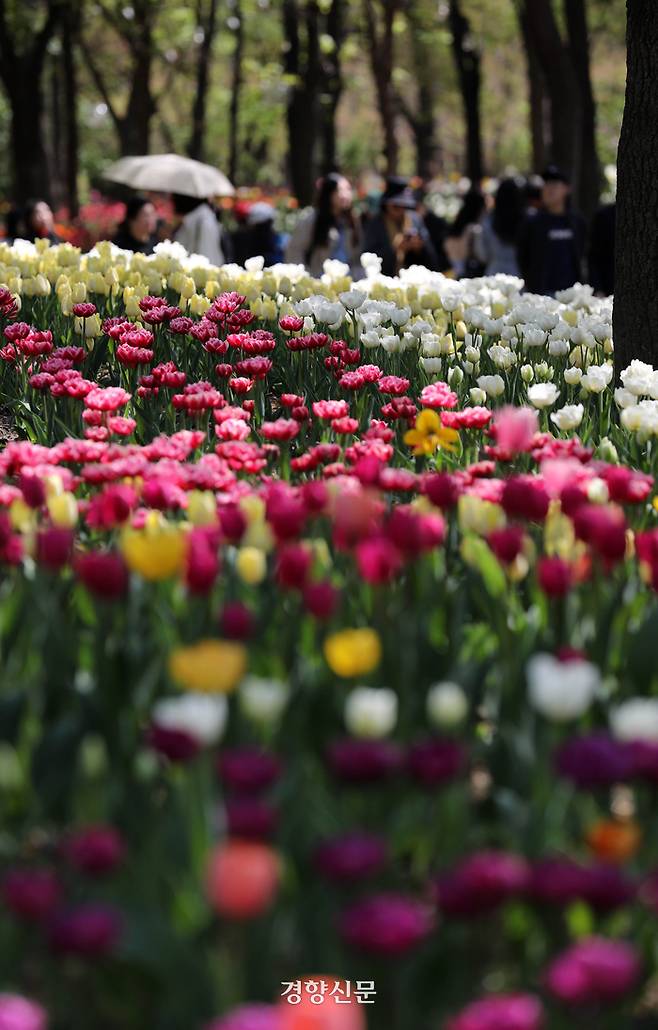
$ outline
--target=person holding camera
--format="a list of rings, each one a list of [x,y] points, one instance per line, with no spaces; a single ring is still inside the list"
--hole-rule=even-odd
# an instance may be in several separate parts
[[[375,253],[382,261],[382,274],[393,277],[403,268],[419,264],[431,270],[437,270],[439,263],[437,254],[424,224],[417,212],[417,198],[404,177],[389,177],[380,201],[380,210],[365,223],[362,253]]]

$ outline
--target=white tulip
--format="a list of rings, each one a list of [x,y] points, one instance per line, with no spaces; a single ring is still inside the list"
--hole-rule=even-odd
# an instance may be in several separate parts
[[[164,698],[156,702],[152,711],[153,722],[162,729],[173,730],[185,733],[203,746],[212,746],[221,739],[227,722],[228,706],[226,696],[194,693],[186,693],[179,696]]]
[[[611,730],[615,738],[624,741],[642,740],[653,742],[658,742],[658,699],[636,697],[622,703],[612,710],[610,714],[610,722]]]
[[[430,687],[426,700],[426,710],[430,722],[440,728],[449,728],[461,724],[468,714],[468,701],[465,693],[461,686],[453,682],[444,681],[437,683]]]
[[[270,724],[278,720],[282,713],[288,701],[290,692],[288,684],[278,680],[262,678],[255,676],[247,676],[242,682],[239,688],[238,694],[240,706],[243,712],[254,721]]]
[[[552,406],[556,401],[559,395],[559,391],[558,387],[551,383],[537,383],[528,388],[528,399],[535,408],[541,409]]]
[[[573,405],[567,405],[550,415],[550,420],[562,431],[573,431],[581,424],[584,413],[584,408],[582,404],[577,404]]]
[[[502,395],[505,389],[505,383],[503,379],[500,375],[484,375],[477,378],[477,386],[489,397],[497,397]]]
[[[374,688],[362,686],[353,689],[346,698],[344,710],[345,723],[349,732],[359,738],[376,739],[384,737],[392,731],[397,721],[398,699],[394,691],[388,688]]]
[[[575,661],[561,662],[551,654],[539,653],[531,657],[526,667],[529,700],[532,706],[545,717],[556,722],[564,722],[578,718],[589,708],[600,687],[600,675],[597,667],[586,661]]]

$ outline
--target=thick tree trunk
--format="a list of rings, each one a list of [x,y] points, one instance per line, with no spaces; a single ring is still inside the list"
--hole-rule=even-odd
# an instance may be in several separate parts
[[[601,172],[596,143],[596,108],[590,73],[590,50],[585,0],[565,0],[565,12],[570,52],[580,95],[580,163],[574,184],[574,191],[578,207],[588,219],[593,215],[599,204],[601,184]]]
[[[625,106],[618,155],[614,314],[615,361],[618,370],[624,369],[632,359],[637,358],[654,364],[658,362],[658,191],[658,6],[654,0],[627,0],[627,73]]]
[[[470,24],[461,11],[459,0],[450,0],[449,19],[452,36],[452,48],[457,70],[464,111],[466,134],[466,173],[473,183],[479,183],[484,173],[482,151],[480,105],[480,90],[481,84],[480,55],[470,36]]]
[[[8,92],[11,109],[11,150],[13,197],[20,204],[31,198],[41,198],[51,202],[50,176],[43,131],[43,101],[40,78],[35,77],[31,62],[27,63],[20,57],[16,63],[13,81]]]
[[[289,174],[293,191],[301,206],[310,205],[314,194],[315,172],[315,154],[318,124],[318,94],[320,78],[319,14],[316,0],[306,0],[302,13],[296,0],[283,0],[284,31],[287,42],[285,58],[285,71],[292,79],[287,108],[287,121],[289,148]],[[305,30],[305,41],[300,34],[300,29]]]
[[[244,30],[243,19],[243,13],[240,0],[235,0],[232,17],[236,20],[235,33],[235,44],[232,59],[232,71],[231,98],[229,114],[229,178],[234,184],[239,181],[238,169],[240,148],[239,133],[239,121],[240,105],[243,76]]]
[[[529,30],[526,10],[522,6],[518,10],[521,35],[523,40],[526,59],[528,87],[529,125],[531,144],[531,155],[532,167],[537,173],[546,165],[546,95],[543,74]]]
[[[125,115],[121,118],[119,131],[121,156],[145,154],[150,151],[150,132],[151,120],[156,110],[150,88],[151,66],[151,51],[140,46],[140,56],[136,56],[132,78],[130,95]]]
[[[394,54],[394,20],[399,7],[399,0],[380,0],[381,18],[377,16],[374,0],[364,0],[364,8],[368,38],[368,48],[383,136],[383,150],[386,175],[393,175],[397,172],[399,149],[396,129],[397,103],[393,82]],[[381,32],[377,26],[381,19]]]
[[[64,98],[68,114],[67,123],[65,153],[65,179],[67,204],[71,218],[77,216],[79,208],[78,183],[79,155],[78,113],[77,109],[78,91],[75,58],[75,29],[71,18],[67,17],[64,22],[62,39],[63,45],[63,56]]]
[[[198,4],[197,25],[203,32],[203,38],[200,43],[196,71],[196,90],[192,113],[192,125],[190,138],[187,149],[188,155],[197,160],[203,160],[206,125],[207,95],[209,83],[212,48],[216,29],[217,0],[209,0],[207,17],[203,18],[202,4]]]
[[[336,170],[338,166],[337,147],[336,115],[343,89],[343,83],[341,65],[341,49],[345,36],[345,0],[332,0],[326,18],[326,33],[332,42],[332,49],[322,58],[322,90],[320,99],[321,125],[321,165],[323,174]]]
[[[580,167],[581,139],[580,94],[570,54],[562,41],[552,8],[551,0],[525,0],[525,12],[530,40],[542,69],[550,104],[550,133],[549,158],[572,176]]]

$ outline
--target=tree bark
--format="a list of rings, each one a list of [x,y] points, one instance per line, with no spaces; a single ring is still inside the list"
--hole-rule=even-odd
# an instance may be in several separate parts
[[[206,17],[203,16],[203,3],[199,0],[197,7],[197,26],[203,33],[203,38],[199,45],[196,69],[196,89],[192,112],[192,128],[187,150],[189,156],[197,160],[203,160],[206,128],[207,97],[209,84],[212,49],[216,30],[217,12],[217,0],[208,0],[208,7]]]
[[[297,0],[283,0],[283,16],[284,30],[287,46],[284,57],[284,69],[290,81],[288,102],[286,111],[289,146],[289,172],[292,189],[300,204],[305,206],[311,203],[314,194],[315,172],[315,158],[318,124],[318,97],[320,81],[319,18],[317,0],[305,0],[302,11]],[[304,39],[300,33],[300,28],[304,33]]]
[[[233,11],[233,16],[236,20],[235,34],[235,44],[232,59],[232,73],[231,96],[229,115],[229,178],[233,184],[239,182],[239,173],[238,175],[240,147],[239,134],[239,123],[240,105],[243,75],[244,29],[241,0],[235,0]]]
[[[63,57],[64,98],[68,113],[66,135],[65,158],[65,181],[67,204],[71,218],[77,217],[79,208],[78,181],[79,157],[79,143],[77,103],[78,99],[77,73],[75,59],[75,42],[76,26],[73,17],[68,13],[64,20],[62,33]]]
[[[596,108],[591,79],[589,38],[585,0],[565,0],[565,13],[570,53],[580,96],[580,123],[579,127],[580,149],[580,161],[574,184],[574,192],[579,209],[589,220],[599,206],[601,183],[601,171],[596,142]]]
[[[548,152],[549,158],[570,175],[574,175],[580,167],[581,141],[580,137],[581,115],[580,94],[570,53],[561,38],[550,0],[525,0],[525,13],[530,41],[542,69],[547,94],[550,101],[550,142]]]
[[[11,112],[11,125],[10,129],[13,199],[20,204],[33,197],[51,200],[50,180],[43,122],[44,113],[43,78],[47,47],[56,30],[61,10],[58,0],[49,0],[46,11],[46,20],[41,30],[33,34],[29,48],[19,51],[6,22],[4,0],[0,0],[0,77],[6,90]]]
[[[625,104],[618,155],[614,315],[615,362],[618,370],[623,370],[634,357],[655,364],[658,360],[658,191],[658,5],[652,0],[627,0],[627,71]]]
[[[481,74],[480,69],[480,54],[470,36],[470,25],[468,20],[463,14],[458,0],[450,0],[449,13],[449,21],[452,37],[452,49],[457,70],[464,111],[466,131],[466,173],[473,183],[479,183],[484,173],[481,132],[480,103]]]
[[[125,25],[121,19],[117,19],[111,9],[101,4],[101,11],[108,24],[121,35],[130,52],[132,60],[128,101],[124,113],[120,115],[115,106],[102,74],[95,60],[93,49],[82,39],[81,45],[89,71],[107,108],[117,133],[121,156],[135,155],[148,153],[150,148],[150,127],[157,108],[151,89],[151,73],[154,55],[153,28],[156,6],[154,0],[134,0],[133,8],[134,14],[131,22]]]
[[[399,0],[379,0],[380,18],[375,8],[375,0],[364,0],[364,10],[368,41],[368,49],[383,134],[383,148],[386,176],[394,175],[397,171],[399,151],[396,129],[397,102],[393,84],[394,54],[394,21],[400,5]]]
[[[517,10],[526,59],[528,87],[529,125],[531,144],[531,157],[532,167],[537,173],[545,166],[547,149],[546,140],[546,94],[543,74],[531,36],[525,7],[521,6]]]
[[[346,14],[345,0],[332,0],[326,16],[326,34],[332,40],[333,46],[331,52],[324,55],[322,59],[322,89],[320,101],[321,119],[321,167],[324,175],[338,168],[336,121],[336,113],[343,89],[341,62],[341,50],[346,34],[345,12]]]

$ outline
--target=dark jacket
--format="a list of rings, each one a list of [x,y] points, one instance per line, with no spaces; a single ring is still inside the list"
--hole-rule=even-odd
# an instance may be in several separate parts
[[[387,276],[394,277],[399,270],[397,264],[395,252],[389,236],[385,219],[383,214],[379,213],[369,218],[365,225],[363,240],[362,253],[374,253],[382,259],[382,273]],[[417,215],[413,214],[412,219],[413,228],[423,240],[423,250],[407,254],[402,267],[407,267],[414,264],[424,266],[433,271],[438,270],[439,260],[426,228]]]
[[[541,210],[526,218],[521,231],[518,249],[520,275],[524,278],[526,291],[534,293],[551,295],[568,288],[578,281],[582,281],[585,244],[585,222],[577,212],[568,211],[563,215],[557,215]]]
[[[597,211],[592,221],[588,254],[588,279],[595,292],[608,296],[612,295],[614,291],[614,268],[616,217],[616,205],[612,203],[604,206]]]
[[[139,241],[132,236],[127,229],[120,228],[112,241],[116,246],[126,251],[139,252],[146,254],[151,254],[157,241],[155,237],[146,242]]]

